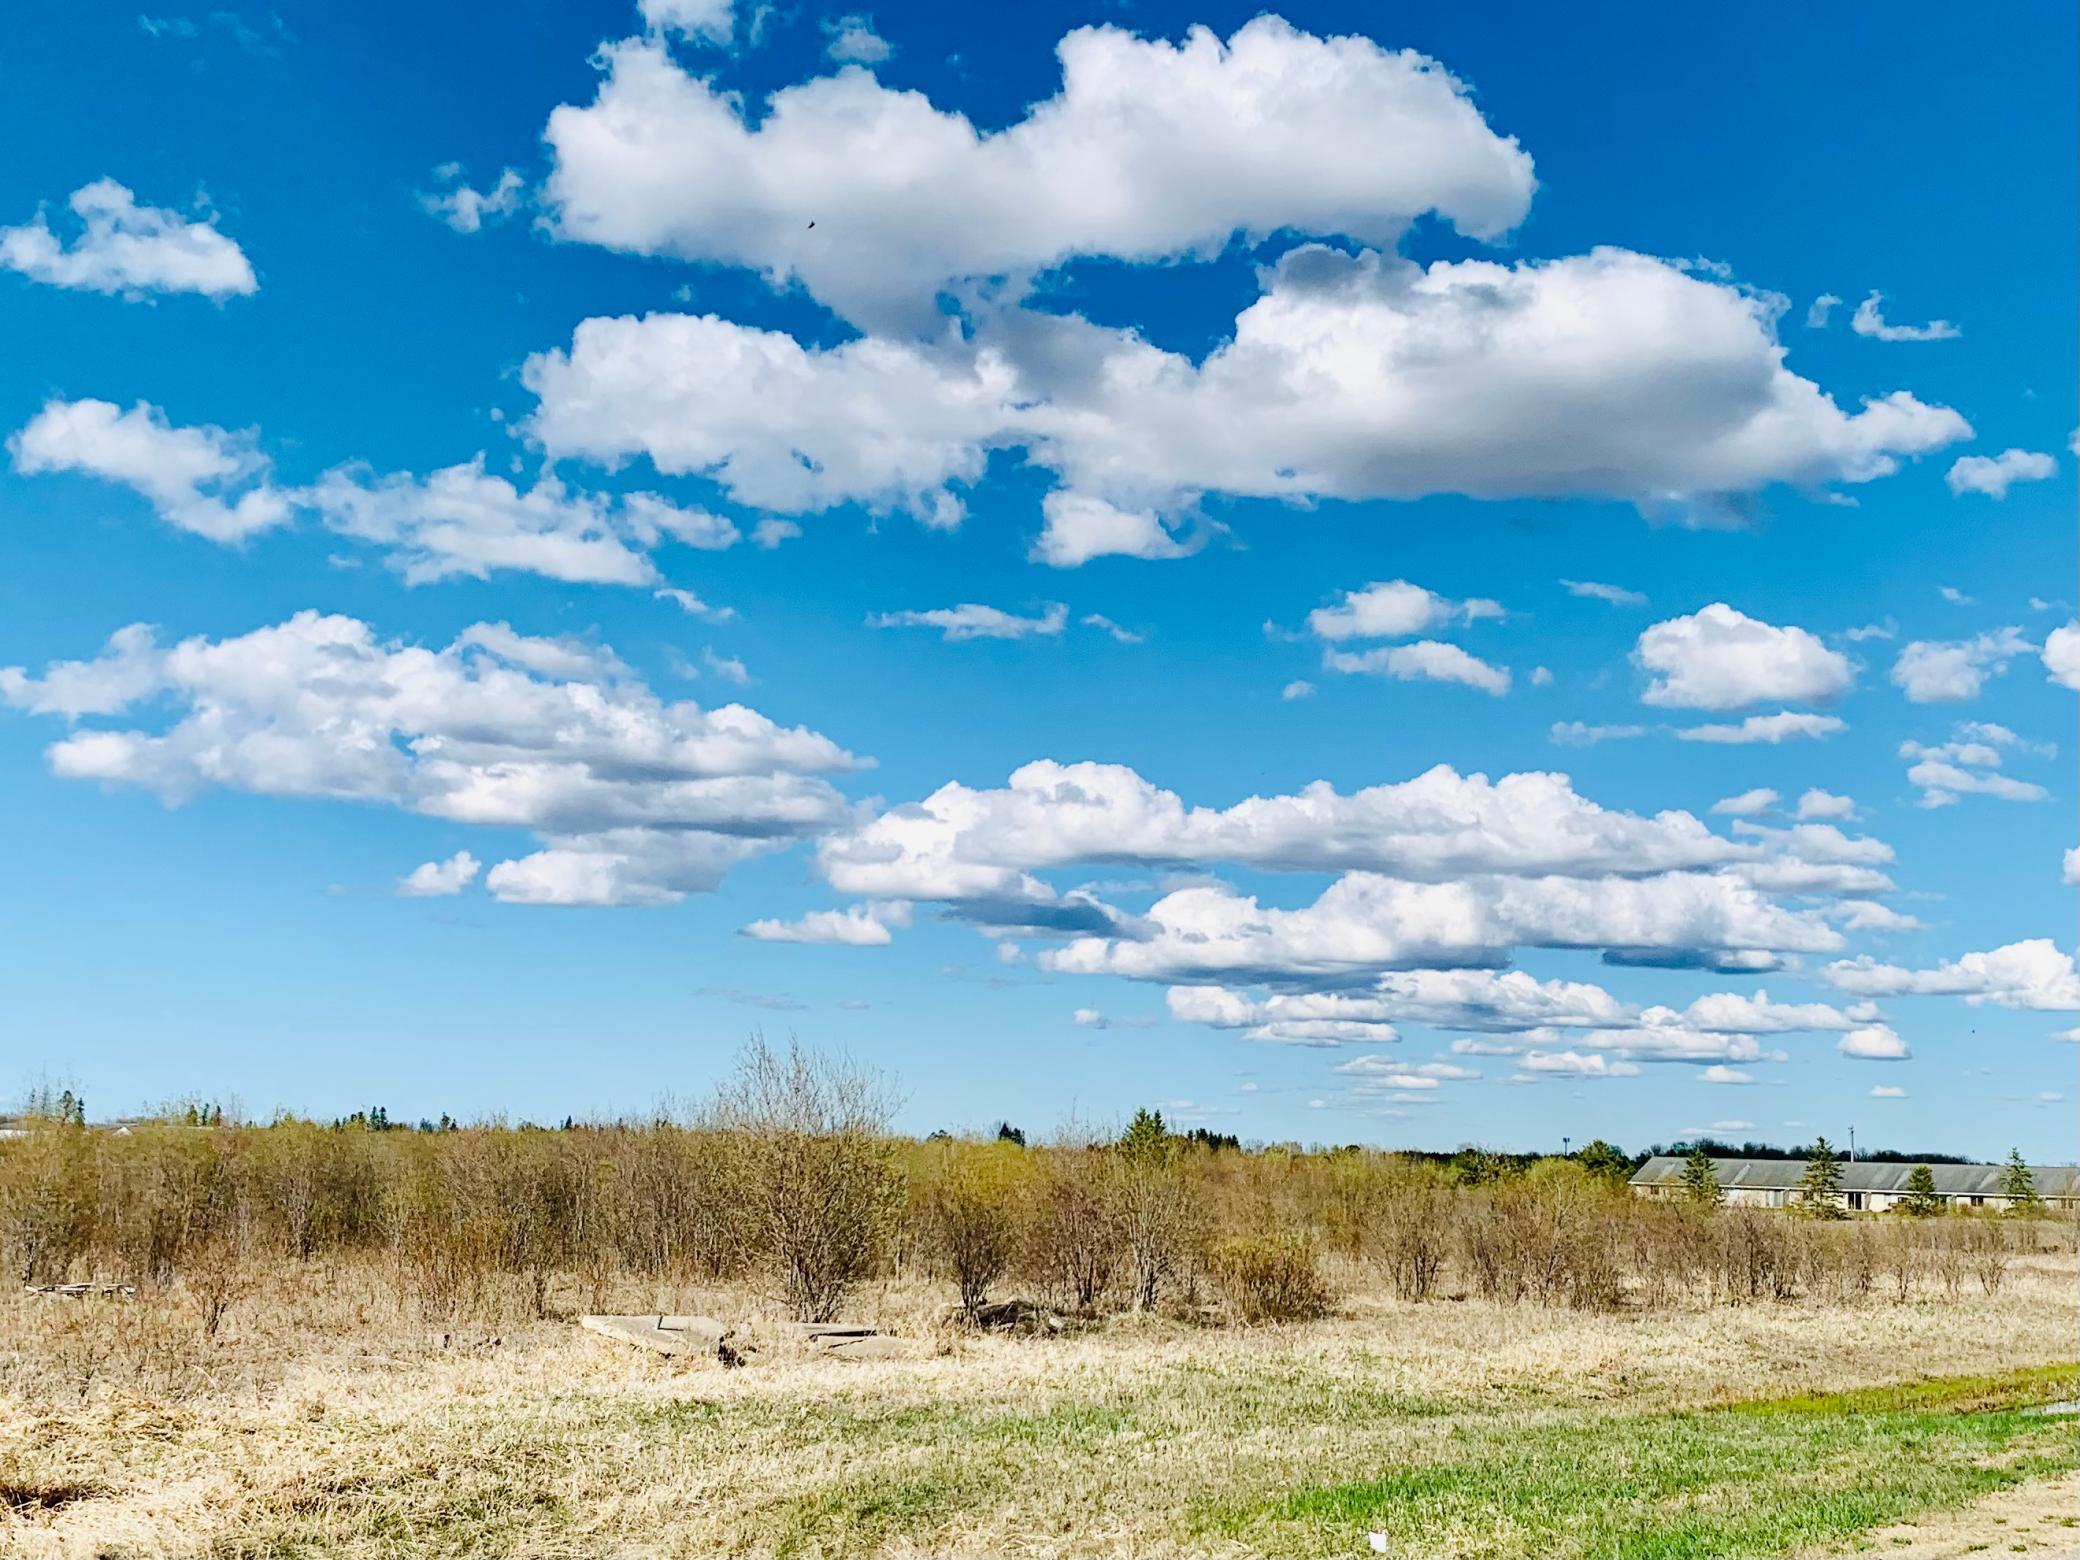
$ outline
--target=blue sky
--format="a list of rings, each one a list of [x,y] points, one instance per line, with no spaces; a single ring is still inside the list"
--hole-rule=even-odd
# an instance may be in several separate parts
[[[2071,1158],[2074,597],[2073,18],[2064,7],[1894,9],[1883,29],[1790,7],[1727,33],[1661,7],[1056,7],[998,15],[656,1],[481,11],[56,8],[24,20],[1,62],[0,119],[34,154],[0,167],[1,787],[5,787],[1,1072],[73,1082],[102,1114],[193,1091],[306,1111],[561,1117],[699,1092],[754,1026],[846,1051],[901,1078],[907,1127],[1114,1118],[1145,1102],[1242,1137],[1425,1145],[1810,1135]]]

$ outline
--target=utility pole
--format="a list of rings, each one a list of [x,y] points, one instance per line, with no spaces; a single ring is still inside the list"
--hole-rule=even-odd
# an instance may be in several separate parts
[[[1563,1157],[1569,1157],[1571,1150],[1571,1138],[1563,1135]]]
[[[1855,1136],[1855,1129],[1852,1124],[1849,1129],[1849,1162],[1854,1163],[1856,1159]]]

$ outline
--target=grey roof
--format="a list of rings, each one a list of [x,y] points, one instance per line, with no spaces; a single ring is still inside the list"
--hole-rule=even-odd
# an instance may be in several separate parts
[[[1806,1172],[1807,1161],[1712,1158],[1714,1172],[1722,1189],[1795,1189]],[[1948,1196],[1999,1196],[2008,1166],[1993,1164],[1930,1164],[1937,1193]],[[1843,1161],[1841,1185],[1845,1192],[1902,1192],[1917,1166],[1910,1162]],[[2080,1168],[2068,1166],[2030,1166],[2038,1195],[2049,1197],[2080,1197]],[[1630,1180],[1636,1186],[1679,1184],[1687,1160],[1683,1156],[1663,1155],[1649,1159]]]

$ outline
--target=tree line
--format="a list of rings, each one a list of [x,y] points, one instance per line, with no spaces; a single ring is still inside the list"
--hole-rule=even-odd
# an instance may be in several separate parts
[[[1690,1156],[1691,1197],[1657,1202],[1629,1194],[1630,1160],[1606,1143],[1566,1156],[1396,1154],[1361,1148],[1244,1150],[1227,1137],[1174,1130],[1157,1111],[1140,1111],[1118,1132],[1070,1129],[1038,1142],[1017,1128],[914,1140],[890,1133],[896,1100],[883,1079],[802,1049],[754,1042],[707,1101],[654,1119],[545,1128],[447,1124],[405,1130],[375,1109],[328,1124],[285,1118],[258,1127],[187,1109],[119,1135],[86,1128],[81,1111],[48,1114],[0,1144],[0,1260],[29,1285],[100,1279],[185,1294],[217,1321],[272,1264],[355,1262],[382,1272],[399,1305],[426,1317],[646,1308],[671,1285],[753,1284],[805,1321],[835,1317],[862,1283],[882,1277],[933,1278],[970,1318],[1008,1296],[1074,1315],[1161,1310],[1258,1322],[1315,1314],[1334,1303],[1338,1285],[1374,1285],[1412,1303],[1444,1296],[1586,1308],[1911,1294],[1918,1285],[1976,1281],[1994,1293],[2012,1254],[2054,1237],[2032,1220],[1805,1220],[1721,1205],[1708,1154]],[[1822,1142],[1808,1164],[1815,1213],[1840,1163]]]

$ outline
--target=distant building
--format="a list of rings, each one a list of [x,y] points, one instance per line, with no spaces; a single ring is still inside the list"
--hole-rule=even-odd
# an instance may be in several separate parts
[[[1712,1166],[1727,1205],[1778,1207],[1795,1206],[1807,1163],[1804,1159],[1777,1160],[1712,1158]],[[1910,1162],[1845,1161],[1840,1164],[1842,1197],[1850,1211],[1885,1211],[1903,1202],[1908,1195],[1907,1182],[1918,1166]],[[2008,1201],[2001,1191],[2009,1166],[1989,1164],[1930,1164],[1936,1194],[1953,1208],[2006,1209]],[[1676,1200],[1684,1195],[1683,1173],[1687,1162],[1684,1156],[1664,1155],[1651,1158],[1629,1180],[1636,1195]],[[2031,1166],[2036,1191],[2048,1208],[2064,1210],[2080,1207],[2080,1168],[2065,1166]]]

